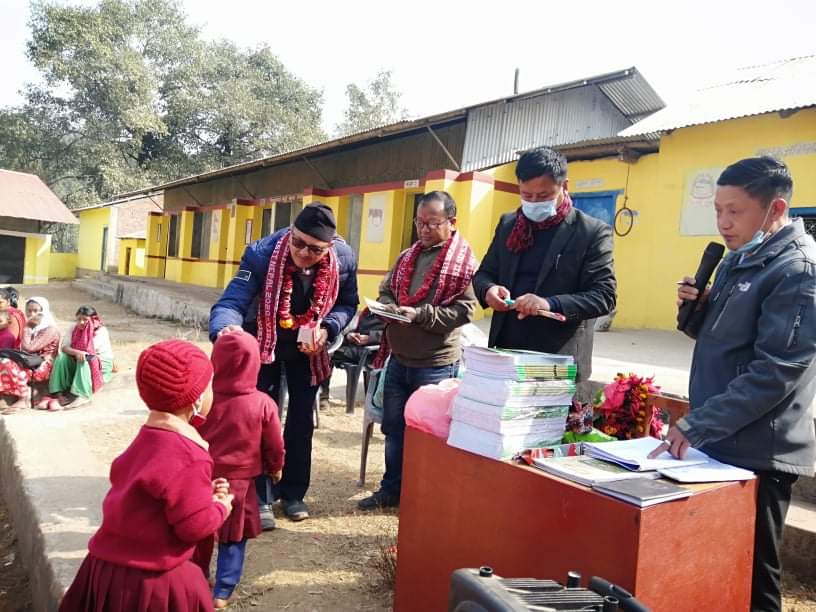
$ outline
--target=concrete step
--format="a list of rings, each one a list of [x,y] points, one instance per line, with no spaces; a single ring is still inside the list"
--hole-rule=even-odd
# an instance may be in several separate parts
[[[784,572],[793,574],[805,585],[812,588],[816,585],[816,505],[798,500],[793,500],[789,508],[782,544],[781,555]]]
[[[103,280],[92,278],[76,279],[73,284],[77,288],[96,297],[121,304],[136,313],[145,316],[177,321],[195,328],[206,330],[209,322],[209,311],[214,300],[197,298],[175,287],[170,288],[162,285],[154,285],[150,283],[126,280],[119,277],[108,277]]]

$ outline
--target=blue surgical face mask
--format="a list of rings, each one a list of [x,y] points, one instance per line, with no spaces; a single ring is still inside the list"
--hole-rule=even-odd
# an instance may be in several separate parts
[[[739,255],[750,253],[757,249],[769,236],[769,232],[762,230],[762,226],[766,223],[772,206],[769,206],[761,227],[755,233],[749,241],[743,245],[732,251],[732,253]]]
[[[556,214],[556,207],[557,197],[551,200],[533,203],[522,200],[522,212],[525,217],[531,221],[537,223],[542,222]]]

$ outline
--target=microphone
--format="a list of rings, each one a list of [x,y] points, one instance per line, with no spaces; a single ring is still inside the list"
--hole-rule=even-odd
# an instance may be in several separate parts
[[[696,300],[684,300],[679,308],[677,320],[677,328],[680,332],[685,330],[695,310],[704,290],[708,283],[710,278],[721,259],[725,250],[724,245],[710,241],[703,254],[695,276],[694,286],[699,292],[698,296]]]

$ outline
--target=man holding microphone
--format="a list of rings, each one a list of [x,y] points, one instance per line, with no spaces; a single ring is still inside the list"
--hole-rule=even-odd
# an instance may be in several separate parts
[[[813,475],[816,455],[812,401],[816,392],[816,242],[806,233],[801,219],[790,219],[788,212],[793,183],[786,164],[769,157],[742,159],[725,169],[718,180],[715,201],[718,229],[729,252],[720,265],[713,286],[699,294],[692,278],[685,278],[678,291],[679,305],[685,301],[696,302],[695,312],[684,332],[696,340],[690,374],[689,414],[677,421],[652,457],[666,450],[682,459],[691,445],[721,461],[757,472],[758,486],[752,597],[752,610],[765,612],[781,610],[779,547],[793,484],[800,475]]]

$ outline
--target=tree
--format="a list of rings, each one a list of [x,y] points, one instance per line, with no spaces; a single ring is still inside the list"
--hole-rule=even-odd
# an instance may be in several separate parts
[[[346,93],[348,100],[348,106],[344,114],[344,121],[335,127],[336,134],[340,136],[396,122],[407,118],[407,111],[399,105],[401,93],[394,89],[391,79],[392,75],[391,71],[381,71],[364,89],[353,83],[347,84]]]
[[[43,77],[43,85],[26,87],[21,107],[0,109],[0,167],[36,173],[70,206],[106,201],[120,193],[311,144],[325,137],[321,130],[322,94],[288,72],[268,47],[245,51],[228,42],[204,42],[196,28],[188,24],[177,0],[102,0],[95,6],[70,6],[39,0],[33,2],[27,56]]]

